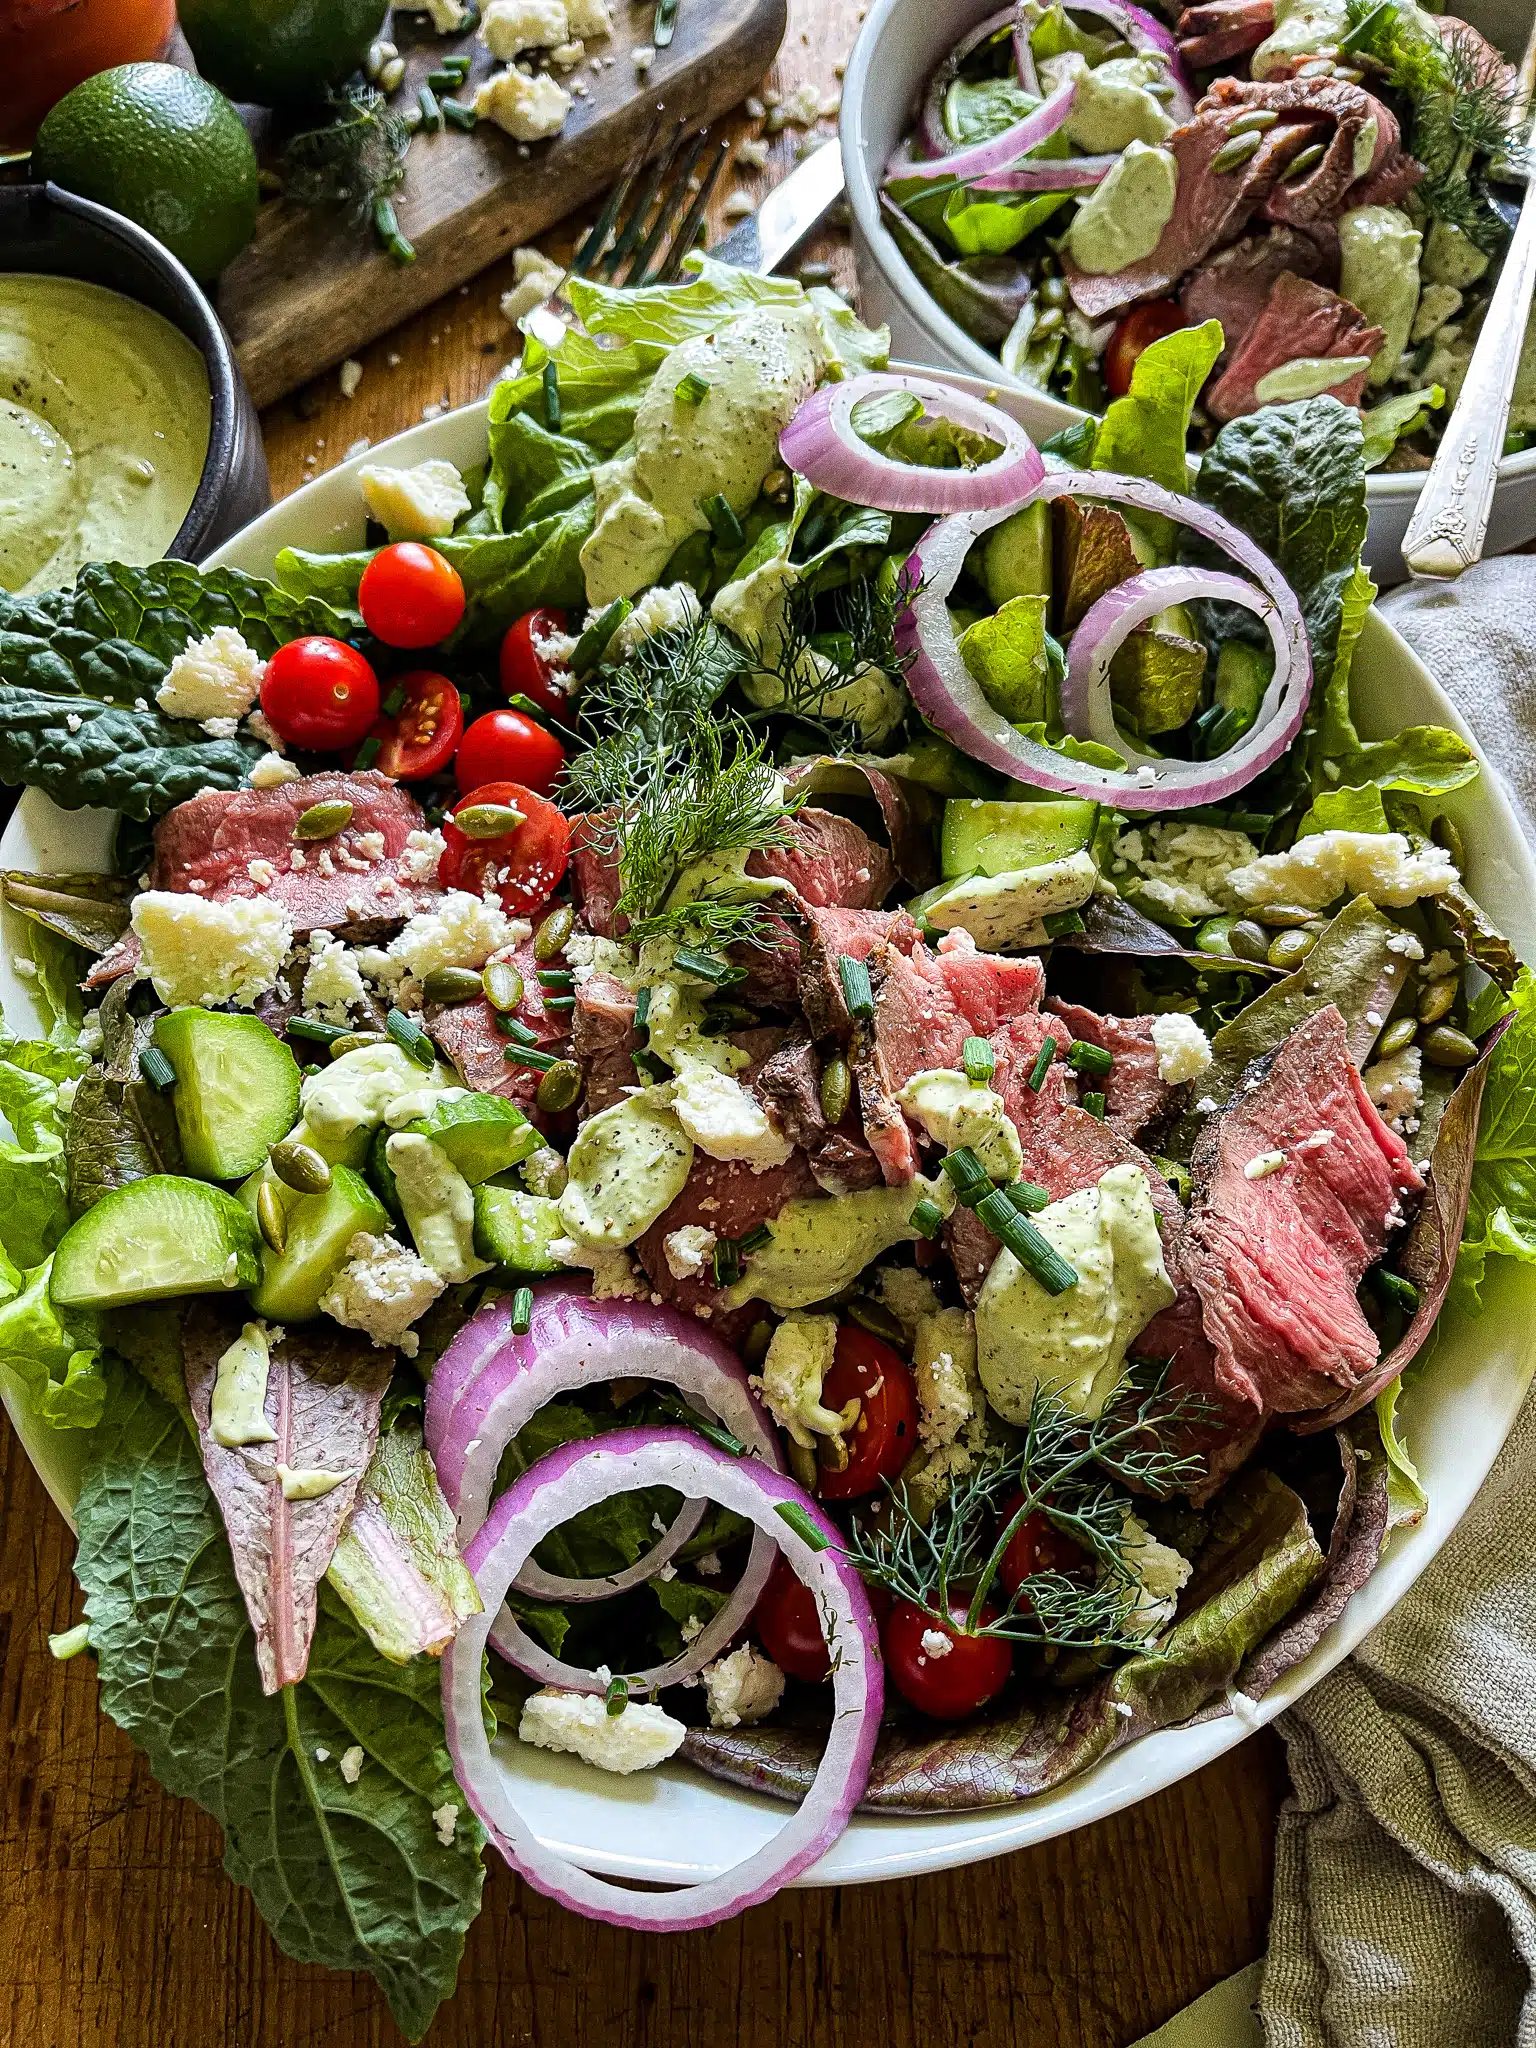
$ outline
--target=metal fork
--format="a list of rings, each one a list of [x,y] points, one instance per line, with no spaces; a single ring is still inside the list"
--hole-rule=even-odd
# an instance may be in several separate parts
[[[674,282],[696,241],[708,203],[729,154],[728,138],[710,142],[707,128],[688,138],[679,127],[662,154],[646,167],[659,135],[654,126],[641,148],[629,162],[571,261],[569,274],[627,286]],[[690,193],[690,182],[703,165],[697,189]]]

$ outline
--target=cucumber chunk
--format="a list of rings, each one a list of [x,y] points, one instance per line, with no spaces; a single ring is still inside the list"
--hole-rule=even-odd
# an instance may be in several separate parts
[[[154,1041],[175,1067],[177,1081],[172,1096],[187,1172],[211,1180],[235,1180],[249,1174],[265,1159],[269,1145],[284,1137],[298,1116],[301,1076],[293,1054],[258,1017],[186,1007],[155,1020]]]
[[[385,1125],[374,1133],[369,1152],[366,1171],[368,1181],[394,1220],[399,1223],[404,1221],[394,1173],[387,1160],[387,1147],[389,1139],[393,1134]]]
[[[331,1186],[322,1194],[293,1196],[283,1201],[287,1238],[281,1254],[262,1247],[259,1276],[253,1273],[249,1288],[249,1302],[259,1316],[286,1323],[306,1321],[318,1314],[321,1298],[345,1260],[348,1246],[355,1234],[387,1235],[391,1219],[362,1175],[349,1167],[333,1166]],[[255,1176],[241,1193],[253,1204],[260,1176]]]
[[[236,1197],[201,1180],[154,1174],[107,1194],[68,1229],[55,1251],[50,1287],[52,1298],[60,1306],[102,1309],[190,1294],[219,1292],[254,1286],[260,1275],[260,1241],[252,1216]]]
[[[427,1115],[404,1126],[404,1131],[429,1138],[441,1148],[458,1172],[474,1186],[519,1163],[543,1146],[544,1139],[520,1109],[503,1097],[486,1093],[467,1093],[439,1100]]]
[[[941,874],[952,881],[979,873],[988,876],[1023,870],[1060,860],[1091,845],[1099,806],[1090,800],[1073,798],[1037,801],[994,801],[964,798],[946,801],[941,842]]]
[[[484,1184],[475,1188],[474,1248],[481,1257],[491,1259],[511,1274],[543,1274],[562,1270],[562,1263],[549,1249],[555,1240],[566,1235],[555,1199],[531,1195],[509,1187]]]

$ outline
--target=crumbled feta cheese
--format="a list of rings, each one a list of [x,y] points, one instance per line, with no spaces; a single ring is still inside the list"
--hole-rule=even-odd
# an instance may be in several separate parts
[[[772,1660],[748,1642],[705,1668],[701,1674],[708,1704],[710,1724],[720,1729],[759,1722],[777,1707],[784,1692],[785,1674]]]
[[[211,737],[217,739],[229,739],[235,737],[239,727],[240,720],[234,716],[214,716],[199,721],[200,729]]]
[[[735,153],[736,162],[750,171],[762,171],[766,166],[769,154],[769,144],[761,139],[749,139],[738,143]]]
[[[1343,895],[1366,895],[1378,906],[1403,907],[1423,897],[1443,894],[1458,878],[1451,855],[1435,845],[1414,851],[1405,835],[1332,830],[1303,837],[1286,851],[1262,856],[1228,876],[1230,887],[1243,901],[1257,905],[1284,903],[1321,909]]]
[[[59,1113],[66,1116],[70,1113],[79,1084],[79,1077],[69,1077],[59,1083],[57,1091],[57,1106]]]
[[[558,134],[573,104],[572,96],[547,74],[534,76],[514,65],[489,77],[479,85],[473,105],[478,117],[495,123],[516,140],[529,144]]]
[[[1334,1141],[1335,1133],[1330,1129],[1319,1127],[1297,1143],[1294,1148],[1296,1153],[1305,1154],[1322,1149]]]
[[[1415,935],[1402,929],[1393,933],[1386,941],[1386,949],[1410,961],[1421,961],[1424,956],[1423,945]]]
[[[66,714],[65,722],[67,730],[73,734],[81,731],[83,720],[79,714],[71,711]]]
[[[923,1630],[920,1640],[920,1646],[923,1656],[930,1659],[940,1659],[952,1653],[954,1646],[953,1639],[941,1630],[931,1628]]]
[[[357,955],[331,934],[317,932],[312,936],[309,963],[304,976],[301,999],[305,1011],[337,1025],[347,1025],[351,1020],[351,1010],[367,1006],[368,994],[358,964]]]
[[[1158,1054],[1158,1076],[1167,1083],[1178,1084],[1194,1080],[1211,1065],[1213,1056],[1209,1039],[1195,1020],[1184,1012],[1170,1012],[1154,1016],[1151,1026],[1152,1039]]]
[[[912,1266],[890,1266],[880,1269],[877,1281],[877,1297],[907,1330],[913,1330],[921,1317],[935,1314],[940,1306],[938,1294],[931,1281]]]
[[[552,1239],[549,1247],[551,1256],[564,1266],[585,1268],[591,1272],[593,1300],[638,1299],[649,1290],[636,1270],[627,1251],[596,1246],[568,1236]]]
[[[751,1379],[753,1390],[778,1423],[802,1449],[813,1449],[817,1435],[837,1437],[850,1420],[847,1411],[834,1412],[821,1405],[821,1388],[835,1355],[838,1327],[835,1317],[792,1313],[775,1329],[763,1362],[762,1374]]]
[[[755,1174],[783,1164],[792,1156],[794,1144],[777,1132],[758,1099],[733,1078],[698,1060],[688,1060],[673,1085],[671,1106],[686,1135],[707,1155],[720,1161],[743,1161]]]
[[[1424,962],[1420,970],[1422,977],[1427,980],[1443,979],[1458,971],[1458,964],[1456,958],[1449,950],[1439,949],[1431,954]]]
[[[1257,1180],[1268,1177],[1282,1169],[1286,1162],[1286,1154],[1278,1149],[1257,1154],[1246,1163],[1243,1170],[1246,1179]]]
[[[561,44],[548,52],[548,62],[558,70],[569,71],[580,65],[585,56],[585,47],[579,39]],[[585,97],[590,88],[582,81],[573,88],[577,96]]]
[[[1154,907],[1179,916],[1200,919],[1217,914],[1230,905],[1228,878],[1232,870],[1257,857],[1258,848],[1246,834],[1209,826],[1162,821],[1122,832],[1115,841],[1115,862],[1124,861],[1138,898]]]
[[[194,721],[244,717],[258,699],[267,666],[235,628],[220,625],[201,638],[194,639],[176,656],[156,693],[156,703],[170,717]]]
[[[787,125],[794,125],[804,129],[814,126],[821,113],[821,90],[814,82],[806,80],[793,93],[779,101],[768,124],[771,130],[775,131]]]
[[[260,888],[269,888],[275,879],[276,870],[270,860],[257,856],[246,863],[246,875]]]
[[[509,62],[527,50],[550,49],[567,41],[570,33],[567,10],[564,0],[487,0],[477,37],[498,61]]]
[[[370,515],[385,526],[392,541],[425,540],[450,534],[457,520],[472,508],[458,468],[447,459],[433,458],[404,469],[381,465],[366,465],[357,473],[362,495]]]
[[[687,628],[699,618],[701,608],[697,593],[687,583],[680,582],[667,586],[654,586],[638,599],[632,611],[613,634],[610,644],[611,656],[628,656],[645,640],[665,632]]]
[[[1417,1118],[1423,1102],[1422,1051],[1417,1045],[1410,1044],[1398,1052],[1367,1067],[1362,1074],[1362,1081],[1368,1097],[1385,1119],[1402,1133],[1409,1128],[1410,1120]]]
[[[536,248],[524,247],[513,251],[515,286],[500,297],[500,308],[505,319],[513,325],[553,296],[559,289],[566,275],[563,267],[552,261]]]
[[[363,366],[356,358],[346,358],[341,365],[338,374],[338,383],[342,396],[347,399],[353,399],[360,385],[363,374]]]
[[[376,1348],[398,1347],[406,1357],[415,1357],[420,1341],[410,1326],[420,1319],[442,1291],[446,1282],[413,1252],[391,1238],[359,1232],[348,1242],[346,1260],[319,1303],[321,1311],[343,1326],[367,1333]]]
[[[574,1753],[587,1763],[620,1775],[653,1768],[675,1754],[687,1733],[685,1724],[668,1715],[660,1705],[630,1701],[621,1713],[609,1716],[604,1696],[546,1689],[533,1693],[524,1704],[518,1726],[519,1740],[546,1750]]]
[[[636,45],[631,52],[631,59],[636,72],[642,76],[649,72],[655,61],[656,51],[651,44]]]
[[[663,1241],[663,1250],[669,1270],[679,1280],[695,1277],[702,1273],[713,1252],[717,1234],[701,1225],[688,1225],[666,1235]]]
[[[1214,1097],[1202,1096],[1197,1101],[1195,1106],[1198,1113],[1202,1115],[1209,1115],[1214,1113],[1220,1108],[1220,1104]]]
[[[445,1847],[452,1846],[461,1809],[453,1802],[446,1802],[430,1812],[438,1840]]]
[[[265,789],[278,787],[301,779],[301,772],[296,765],[272,751],[259,758],[249,773],[249,781],[252,788]]]
[[[1178,1551],[1157,1541],[1133,1513],[1126,1511],[1122,1524],[1121,1557],[1139,1582],[1139,1593],[1125,1624],[1127,1631],[1149,1642],[1162,1632],[1176,1611],[1179,1592],[1191,1576],[1192,1566]]]
[[[751,194],[738,189],[727,196],[721,209],[724,219],[733,221],[743,219],[755,211],[757,202]]]
[[[386,953],[386,977],[396,979],[405,974],[420,978],[440,967],[483,968],[492,955],[518,943],[520,922],[509,919],[498,904],[461,890],[450,890],[430,909],[415,914],[390,944]]]
[[[365,1759],[365,1753],[362,1747],[354,1744],[343,1753],[339,1761],[339,1770],[345,1782],[349,1785],[355,1785],[359,1780]]]
[[[411,831],[407,836],[405,849],[400,858],[400,871],[403,879],[415,882],[430,882],[436,878],[440,861],[446,847],[442,833],[436,829]]]
[[[141,946],[141,972],[150,979],[161,1001],[172,1007],[229,1003],[248,1009],[274,985],[294,935],[284,910],[265,897],[211,903],[191,894],[152,890],[141,893],[133,902],[131,924]]]
[[[471,18],[466,0],[403,0],[402,11],[427,13],[437,35],[448,35],[460,31]]]
[[[568,29],[571,36],[588,40],[609,37],[613,31],[606,0],[565,0]]]

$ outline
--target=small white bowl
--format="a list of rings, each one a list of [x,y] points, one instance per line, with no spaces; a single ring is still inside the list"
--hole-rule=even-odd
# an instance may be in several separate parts
[[[880,216],[879,188],[889,155],[912,126],[914,108],[932,71],[967,30],[997,10],[995,0],[874,0],[853,49],[843,84],[840,130],[863,318],[891,327],[893,356],[966,373],[1003,388],[1026,389],[937,305],[907,263]],[[1400,547],[1425,475],[1424,471],[1369,475],[1366,484],[1370,523],[1365,562],[1382,588],[1406,579]],[[1536,447],[1502,461],[1485,549],[1488,555],[1509,551],[1536,537],[1536,454]],[[1464,16],[1502,47],[1522,43],[1526,25],[1513,26],[1506,0],[1480,0],[1465,7]],[[1042,418],[1052,418],[1051,433],[1084,416],[1077,409],[1030,391]]]

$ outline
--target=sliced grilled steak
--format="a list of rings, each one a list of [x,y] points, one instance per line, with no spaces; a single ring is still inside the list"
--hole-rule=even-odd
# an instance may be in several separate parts
[[[1295,360],[1373,357],[1385,340],[1385,331],[1370,325],[1354,305],[1326,288],[1288,273],[1278,278],[1265,309],[1231,358],[1223,376],[1205,392],[1204,402],[1214,418],[1225,421],[1259,410],[1261,403],[1255,386],[1272,371]],[[1369,369],[1353,369],[1330,388],[1330,394],[1349,406],[1359,404]]]
[[[865,909],[879,906],[896,881],[896,869],[887,850],[874,844],[856,823],[835,813],[807,806],[785,822],[792,843],[755,852],[748,858],[747,873],[757,877],[777,877],[789,883],[804,904],[817,908],[838,907]]]
[[[1187,66],[1193,69],[1207,69],[1252,50],[1272,32],[1274,24],[1274,0],[1203,0],[1203,4],[1185,7],[1178,18],[1176,28],[1180,52]]]
[[[425,1021],[432,1038],[457,1070],[466,1088],[503,1095],[531,1114],[540,1074],[509,1061],[505,1055],[514,1042],[496,1028],[496,1012],[483,998],[466,1004],[425,1006]],[[530,942],[522,945],[510,958],[524,980],[524,996],[515,1015],[538,1035],[534,1049],[546,1052],[561,1046],[570,1035],[571,1024],[563,1014],[548,1012],[536,975],[537,967]]]
[[[1047,1010],[1062,1021],[1073,1038],[1101,1047],[1112,1055],[1114,1064],[1107,1077],[1081,1080],[1079,1093],[1095,1088],[1105,1094],[1106,1121],[1121,1135],[1135,1140],[1162,1123],[1187,1098],[1187,1088],[1165,1082],[1159,1075],[1159,1054],[1152,1036],[1152,1017],[1104,1017],[1085,1007],[1052,998]]]
[[[656,1295],[687,1312],[707,1312],[715,1328],[730,1341],[760,1313],[752,1307],[732,1314],[723,1310],[723,1298],[707,1262],[701,1275],[679,1278],[673,1274],[665,1256],[665,1237],[688,1225],[702,1226],[721,1238],[741,1238],[763,1223],[770,1223],[788,1201],[820,1194],[805,1155],[797,1150],[785,1164],[755,1174],[745,1161],[719,1162],[697,1151],[686,1186],[664,1214],[633,1247]]]
[[[1192,326],[1216,318],[1224,333],[1224,347],[1219,366],[1229,361],[1264,312],[1275,284],[1286,271],[1303,278],[1315,277],[1324,267],[1323,253],[1314,239],[1288,227],[1278,226],[1266,233],[1249,235],[1213,256],[1187,278],[1178,295],[1181,309]]]
[[[920,929],[906,911],[870,911],[812,908],[806,912],[807,943],[798,980],[798,999],[814,1038],[847,1037],[851,1024],[839,976],[838,961],[843,956],[867,962],[874,947],[885,944],[907,953],[921,941]]]
[[[1195,1193],[1184,1250],[1186,1267],[1200,1296],[1219,1387],[1268,1414],[1318,1409],[1355,1385],[1377,1363],[1378,1343],[1355,1298],[1359,1281],[1403,1221],[1402,1198],[1423,1186],[1405,1146],[1371,1105],[1347,1049],[1344,1020],[1331,1004],[1291,1034],[1272,1058],[1251,1068],[1229,1108],[1208,1121],[1193,1154]]]
[[[640,1080],[631,1055],[641,1049],[642,1039],[634,1025],[636,998],[626,986],[610,975],[594,974],[576,987],[572,1026],[573,1051],[585,1074],[583,1116],[593,1116],[619,1099]]]

